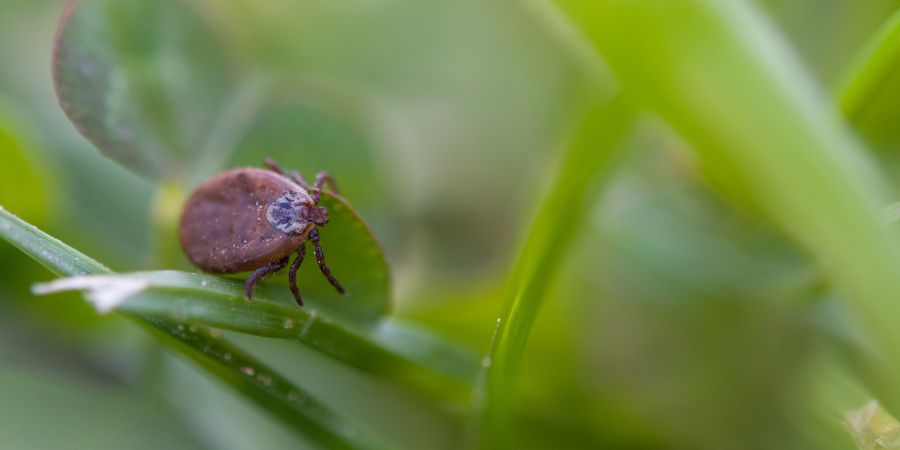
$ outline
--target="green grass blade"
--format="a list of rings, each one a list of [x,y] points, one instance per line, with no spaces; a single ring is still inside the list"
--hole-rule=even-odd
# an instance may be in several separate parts
[[[129,314],[130,318],[147,328],[168,348],[201,366],[217,379],[237,389],[250,401],[276,416],[314,442],[327,448],[381,448],[381,444],[312,398],[302,390],[220,337],[213,331],[200,327],[189,327],[164,318],[145,318]],[[112,273],[108,268],[0,208],[0,236],[56,274],[81,276]]]
[[[265,366],[248,354],[223,341],[218,332],[203,327],[179,325],[160,319],[145,320],[148,330],[168,348],[175,350],[183,357],[195,363],[223,382],[252,400],[263,409],[280,418],[312,443],[324,448],[387,448],[384,444],[379,443],[370,436],[300,390],[287,379]]]
[[[466,398],[479,367],[474,357],[422,331],[418,331],[400,322],[387,320],[368,327],[353,327],[310,305],[300,309],[282,287],[260,286],[251,302],[245,299],[242,281],[209,275],[172,271],[157,271],[87,277],[66,278],[34,286],[37,293],[45,293],[76,289],[84,290],[95,305],[142,317],[200,324],[265,337],[294,339],[342,363],[427,392],[446,400],[460,402]],[[115,304],[104,304],[112,296]]]
[[[0,206],[0,236],[55,274],[73,276],[95,274],[108,274],[112,272],[109,268],[71,248],[59,240],[41,231],[32,225],[20,219]]]
[[[875,34],[861,50],[840,81],[836,93],[838,104],[845,117],[863,133],[877,144],[893,146],[895,151],[900,141],[900,129],[896,125],[896,119],[900,113],[900,11],[897,11]]]
[[[633,113],[623,105],[618,97],[594,103],[584,118],[581,126],[566,153],[550,191],[542,202],[512,273],[506,296],[504,311],[498,323],[490,354],[484,361],[486,368],[483,404],[484,409],[480,418],[480,444],[482,448],[508,448],[510,444],[505,436],[505,421],[509,416],[510,398],[525,346],[542,301],[546,296],[578,231],[587,219],[601,191],[601,179],[611,174],[623,140],[631,129],[634,119]]]
[[[900,316],[900,244],[882,220],[880,209],[888,203],[882,176],[864,159],[866,154],[846,129],[825,95],[814,84],[780,40],[769,29],[763,18],[746,2],[640,0],[636,1],[608,0],[594,2],[560,0],[561,4],[607,59],[626,96],[633,102],[656,112],[694,145],[701,159],[718,179],[749,195],[773,221],[804,247],[820,264],[826,276],[844,295],[849,308],[861,321],[885,355],[881,381],[871,387],[890,410],[900,412],[900,391],[893,382],[900,374],[900,334],[896,319]]]

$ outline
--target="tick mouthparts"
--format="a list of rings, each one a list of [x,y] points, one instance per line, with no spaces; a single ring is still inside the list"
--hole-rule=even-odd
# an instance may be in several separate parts
[[[326,225],[329,221],[327,208],[323,207],[315,207],[310,209],[310,219],[315,223],[321,225]]]

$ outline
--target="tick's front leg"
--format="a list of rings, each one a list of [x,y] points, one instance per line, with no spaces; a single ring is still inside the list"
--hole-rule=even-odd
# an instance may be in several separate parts
[[[345,290],[337,279],[333,276],[329,267],[325,263],[325,258],[320,243],[318,229],[313,227],[309,234],[309,240],[313,243],[317,262],[320,269],[323,274],[328,280],[329,282],[339,293],[344,294]]]
[[[327,184],[332,193],[338,194],[338,189],[334,179],[328,172],[319,172],[316,176],[316,180],[310,191],[310,196],[312,199],[314,204],[319,204],[321,196],[322,188]]]

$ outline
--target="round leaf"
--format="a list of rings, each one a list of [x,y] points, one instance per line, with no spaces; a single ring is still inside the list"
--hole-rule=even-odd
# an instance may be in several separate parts
[[[225,103],[225,94],[230,91],[229,68],[213,33],[185,3],[172,1],[104,0],[85,0],[71,2],[61,22],[54,52],[53,72],[61,106],[80,132],[105,155],[139,173],[159,178],[176,176],[194,160],[203,147]]]
[[[384,256],[370,229],[355,210],[343,198],[325,193],[321,204],[329,210],[329,223],[320,230],[321,241],[327,264],[346,289],[346,293],[342,296],[328,283],[317,267],[313,252],[309,252],[298,277],[301,293],[310,299],[317,307],[354,322],[368,322],[376,320],[388,312],[390,290],[389,269]]]

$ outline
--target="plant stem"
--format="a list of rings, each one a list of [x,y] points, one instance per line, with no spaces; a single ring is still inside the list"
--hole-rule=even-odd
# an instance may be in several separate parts
[[[882,26],[860,52],[841,79],[835,92],[838,106],[848,121],[858,126],[869,111],[870,106],[882,95],[887,85],[900,67],[900,11],[898,11]]]
[[[504,310],[499,320],[490,354],[484,359],[484,379],[476,400],[478,426],[480,432],[479,445],[483,448],[509,448],[505,431],[510,409],[510,400],[528,336],[542,302],[552,285],[578,231],[586,221],[601,192],[601,179],[609,175],[621,153],[622,142],[632,128],[635,116],[623,103],[617,95],[590,105],[573,140],[566,153],[549,192],[541,203],[508,283]]]
[[[150,212],[151,235],[150,240],[152,250],[149,255],[150,265],[162,268],[175,267],[180,259],[177,243],[178,239],[177,229],[181,211],[180,206],[184,204],[184,200],[186,195],[184,186],[179,179],[170,179],[159,184],[152,202]]]

